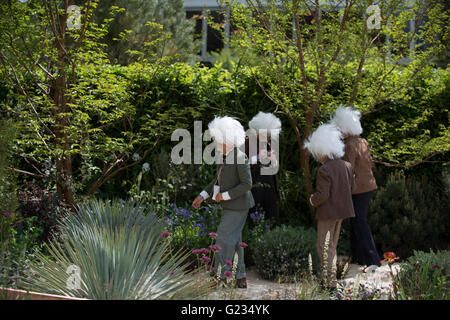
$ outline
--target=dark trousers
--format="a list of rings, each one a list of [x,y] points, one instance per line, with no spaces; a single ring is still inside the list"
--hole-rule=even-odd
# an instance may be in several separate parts
[[[361,265],[380,265],[380,257],[377,252],[372,235],[371,231],[367,222],[367,215],[370,201],[375,193],[375,190],[369,192],[358,194],[352,196],[355,214],[355,218],[350,218],[350,244],[352,257],[353,261]]]
[[[276,179],[274,175],[268,175],[252,174],[253,186],[251,190],[255,203],[255,207],[250,209],[250,213],[263,209],[265,214],[265,219],[273,219],[276,225],[278,223],[279,217],[279,208],[277,191],[276,184]],[[251,219],[249,224],[252,228],[254,223]]]

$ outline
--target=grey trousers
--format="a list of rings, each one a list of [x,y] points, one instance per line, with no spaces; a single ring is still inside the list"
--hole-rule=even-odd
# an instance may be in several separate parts
[[[217,230],[216,244],[222,248],[220,251],[216,252],[215,259],[215,271],[217,274],[219,266],[221,266],[221,277],[224,277],[224,271],[232,271],[232,268],[226,264],[225,260],[230,260],[233,264],[235,252],[237,253],[238,259],[236,273],[236,279],[241,279],[246,277],[244,258],[244,249],[239,244],[242,240],[242,233],[248,214],[248,210],[242,211],[236,211],[224,209],[222,212],[221,220]]]

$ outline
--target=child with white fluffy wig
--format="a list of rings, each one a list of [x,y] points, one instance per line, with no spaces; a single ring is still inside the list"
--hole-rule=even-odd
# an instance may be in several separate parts
[[[317,128],[305,142],[304,146],[322,166],[318,170],[316,180],[316,191],[310,197],[310,204],[316,208],[317,230],[317,249],[323,269],[326,263],[326,277],[323,275],[326,286],[332,289],[336,288],[337,283],[335,261],[336,252],[342,221],[347,218],[354,217],[354,211],[351,197],[354,180],[353,170],[350,163],[341,159],[344,154],[344,145],[340,131],[333,124],[323,124]],[[328,241],[327,260],[324,259],[325,242],[328,237]]]

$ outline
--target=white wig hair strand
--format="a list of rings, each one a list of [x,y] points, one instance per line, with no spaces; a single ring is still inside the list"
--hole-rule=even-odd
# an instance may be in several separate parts
[[[257,131],[263,129],[267,130],[267,134],[272,134],[270,133],[279,134],[281,130],[281,123],[280,119],[273,114],[271,113],[267,113],[260,111],[259,110],[258,114],[253,117],[249,123],[249,128]]]
[[[358,110],[356,110],[351,107],[345,107],[340,105],[336,110],[330,122],[335,125],[345,134],[356,135],[360,135],[363,130],[361,126],[360,120],[361,114]]]
[[[208,125],[209,132],[212,138],[218,143],[232,145],[238,147],[245,143],[245,138],[246,134],[244,129],[240,122],[234,118],[228,116],[220,117],[216,116]]]
[[[345,146],[342,140],[342,134],[335,125],[331,124],[322,124],[311,134],[304,144],[304,148],[308,150],[316,160],[324,156],[326,156],[331,159],[338,159],[344,157],[344,152]]]

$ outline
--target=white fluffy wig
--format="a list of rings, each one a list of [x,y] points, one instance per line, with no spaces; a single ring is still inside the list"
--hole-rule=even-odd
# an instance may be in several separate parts
[[[209,132],[211,136],[217,143],[231,145],[238,147],[245,143],[245,138],[246,134],[244,129],[240,122],[233,118],[228,116],[220,117],[215,117],[208,125]]]
[[[336,159],[344,157],[344,150],[345,146],[342,140],[342,134],[335,125],[331,124],[322,124],[311,134],[304,144],[304,148],[308,149],[308,150],[316,160],[324,156],[326,156],[331,159]]]
[[[266,131],[269,136],[272,132],[273,133],[277,135],[280,133],[281,129],[281,123],[280,119],[275,116],[274,114],[270,113],[265,113],[261,111],[256,115],[255,115],[249,123],[249,128],[252,129],[256,130],[257,132],[262,129],[268,130]]]
[[[339,128],[341,132],[345,134],[356,135],[360,135],[363,130],[360,121],[361,113],[351,107],[343,107],[342,105],[337,108],[333,117],[330,122],[335,125]]]

